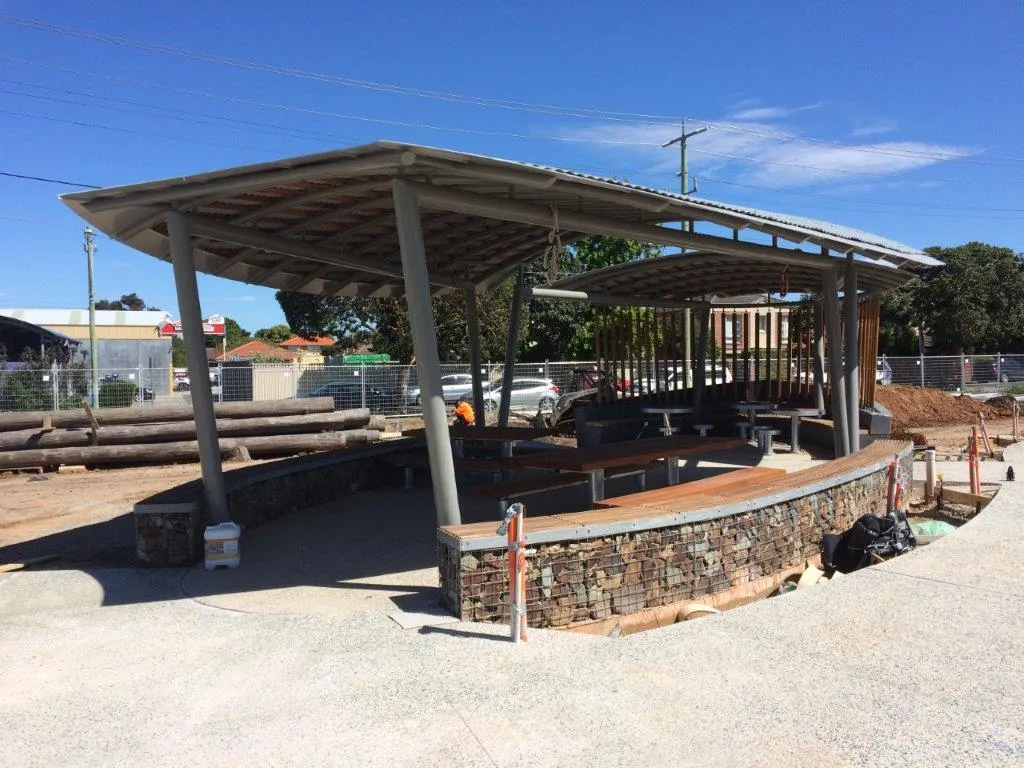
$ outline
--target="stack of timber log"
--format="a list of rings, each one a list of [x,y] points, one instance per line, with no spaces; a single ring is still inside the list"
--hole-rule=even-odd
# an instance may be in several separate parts
[[[58,466],[73,464],[94,466],[195,461],[200,457],[191,405],[174,403],[128,408],[88,409],[54,412],[0,412],[0,469]],[[384,427],[384,418],[371,415],[368,409],[336,410],[330,397],[242,403],[218,403],[214,405],[221,457],[238,456],[268,457],[338,449],[379,440]]]

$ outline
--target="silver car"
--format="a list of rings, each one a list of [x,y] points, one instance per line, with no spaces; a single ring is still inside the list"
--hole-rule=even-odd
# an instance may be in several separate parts
[[[449,404],[456,403],[462,394],[472,387],[472,376],[468,373],[461,373],[442,376],[441,381],[444,402]],[[421,407],[421,390],[418,386],[409,390],[408,399],[409,404]]]
[[[538,410],[545,410],[553,408],[559,395],[559,389],[550,379],[530,378],[516,378],[512,380],[510,400],[510,409],[534,412]],[[485,394],[485,409],[490,410],[499,408],[502,397],[502,390],[500,386],[496,386]]]

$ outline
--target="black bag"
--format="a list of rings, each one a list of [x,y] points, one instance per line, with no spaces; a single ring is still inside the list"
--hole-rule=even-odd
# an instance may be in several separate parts
[[[886,558],[898,556],[916,547],[916,540],[904,513],[898,510],[894,510],[886,516],[864,515],[857,520],[850,529],[842,534],[824,534],[822,558],[828,576],[835,572],[849,573],[869,565],[871,553]]]

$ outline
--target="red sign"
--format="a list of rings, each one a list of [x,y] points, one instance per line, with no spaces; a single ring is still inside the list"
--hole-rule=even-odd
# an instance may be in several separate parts
[[[203,324],[203,329],[204,335],[225,336],[225,321],[223,316],[216,315],[212,315]],[[179,335],[183,332],[180,320],[166,320],[158,326],[158,332],[162,335]]]

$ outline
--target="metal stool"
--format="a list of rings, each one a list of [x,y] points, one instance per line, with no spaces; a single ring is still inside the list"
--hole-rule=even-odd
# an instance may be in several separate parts
[[[709,432],[713,430],[714,425],[710,424],[696,424],[692,427],[699,432],[699,435],[702,440],[706,440]]]
[[[747,440],[752,437],[752,430],[758,426],[752,422],[740,422],[735,425],[741,439]]]
[[[772,455],[774,451],[773,442],[773,438],[781,434],[781,430],[764,427],[760,427],[756,430],[758,445],[766,457]]]

